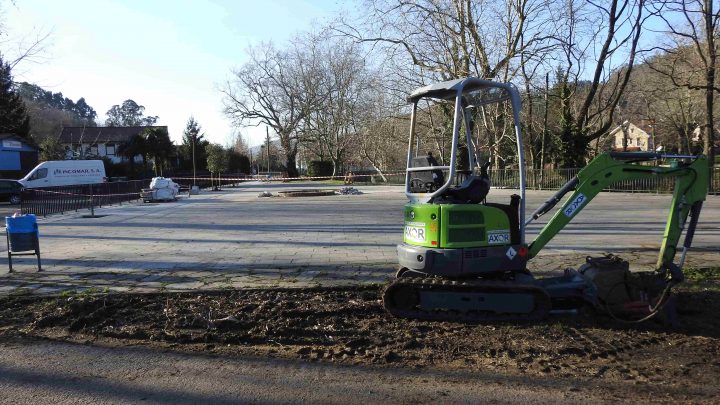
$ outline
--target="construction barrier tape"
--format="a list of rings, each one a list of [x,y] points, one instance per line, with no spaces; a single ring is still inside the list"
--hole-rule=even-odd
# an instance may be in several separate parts
[[[109,194],[85,194],[62,192],[52,191],[48,190],[34,189],[24,189],[24,191],[39,193],[46,193],[51,194],[71,196],[82,197],[99,197],[122,196],[127,196],[138,195],[142,192],[125,193]]]
[[[363,175],[359,175],[317,176],[293,177],[267,177],[243,178],[221,177],[219,181],[236,181],[240,182],[259,181],[265,182],[276,181],[282,181],[291,180],[295,181],[310,180],[325,180],[344,179],[350,177],[353,179],[364,177],[371,177],[380,176],[380,174],[364,174]],[[203,177],[203,178],[196,177],[195,181],[201,180],[210,181],[218,181],[218,178]],[[383,176],[390,176],[405,175],[405,172],[395,172],[391,173],[383,173]],[[193,177],[170,177],[174,180],[193,180]]]
[[[170,180],[196,181],[229,182],[250,182],[255,181],[268,182],[293,180],[297,181],[308,180],[329,180],[350,178],[355,179],[365,177],[381,176],[378,174],[368,174],[364,175],[359,175],[319,176],[297,177],[280,177],[258,178],[243,178],[223,177],[219,178],[199,177],[171,177]],[[84,194],[64,192],[30,188],[23,190],[36,193],[42,193],[89,198],[98,197],[133,196],[142,194],[141,192],[106,194]],[[399,172],[395,173],[384,173],[383,176],[391,176],[404,175],[404,172]]]

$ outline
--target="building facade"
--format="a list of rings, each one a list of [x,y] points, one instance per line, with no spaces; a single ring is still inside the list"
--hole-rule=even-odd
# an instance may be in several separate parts
[[[607,139],[612,142],[611,147],[612,151],[654,151],[656,146],[652,135],[645,130],[634,124],[633,123],[625,122],[611,131]],[[622,130],[624,126],[626,130]]]
[[[0,178],[5,178],[18,179],[23,177],[33,168],[38,164],[38,148],[27,140],[13,134],[0,134]]]
[[[123,149],[135,135],[140,135],[145,130],[149,128],[165,128],[167,131],[167,126],[134,126],[132,127],[64,127],[59,137],[59,141],[66,151],[66,159],[76,159],[99,158],[106,157],[114,163],[119,163],[129,160],[122,154]],[[142,157],[139,155],[134,157],[134,161],[138,162],[142,162]]]

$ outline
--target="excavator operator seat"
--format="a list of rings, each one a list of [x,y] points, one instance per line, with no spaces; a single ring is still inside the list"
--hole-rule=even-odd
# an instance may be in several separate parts
[[[448,190],[447,194],[454,200],[456,200],[461,203],[476,204],[483,202],[489,193],[491,184],[489,178],[485,176],[469,176],[457,187]]]

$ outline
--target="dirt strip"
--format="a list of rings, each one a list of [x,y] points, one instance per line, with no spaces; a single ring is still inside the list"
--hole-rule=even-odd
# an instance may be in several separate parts
[[[686,283],[677,295],[682,327],[672,331],[660,320],[640,325],[626,325],[593,313],[552,319],[541,323],[468,324],[443,322],[423,322],[391,318],[383,309],[379,298],[382,287],[219,291],[208,293],[120,294],[103,295],[81,294],[52,297],[13,296],[0,299],[0,338],[7,339],[34,337],[107,345],[138,345],[183,351],[200,351],[231,355],[255,355],[311,361],[391,367],[472,371],[597,382],[605,386],[617,383],[620,398],[632,399],[637,392],[660,396],[645,399],[663,401],[687,400],[712,402],[720,396],[720,299],[720,283],[716,279]]]

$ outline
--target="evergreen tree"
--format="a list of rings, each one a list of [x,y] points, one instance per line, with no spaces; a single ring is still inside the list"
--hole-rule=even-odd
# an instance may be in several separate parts
[[[174,150],[174,146],[169,136],[167,129],[163,127],[155,127],[145,129],[142,134],[144,139],[145,153],[153,162],[155,173],[155,175],[162,175],[162,169],[168,166],[168,160]]]
[[[207,170],[207,159],[206,148],[209,143],[204,137],[200,124],[191,116],[186,124],[186,128],[183,133],[183,141],[179,148],[181,163],[181,168],[184,170],[191,170],[193,165],[192,158],[192,147],[194,141],[195,147],[195,155],[196,171]]]
[[[234,149],[227,149],[228,159],[228,169],[231,173],[235,174],[239,173],[250,174],[250,161],[248,156],[239,152]]]
[[[26,108],[22,100],[13,83],[10,65],[4,61],[0,54],[0,133],[11,133],[29,140],[30,134],[30,117],[28,116]]]

